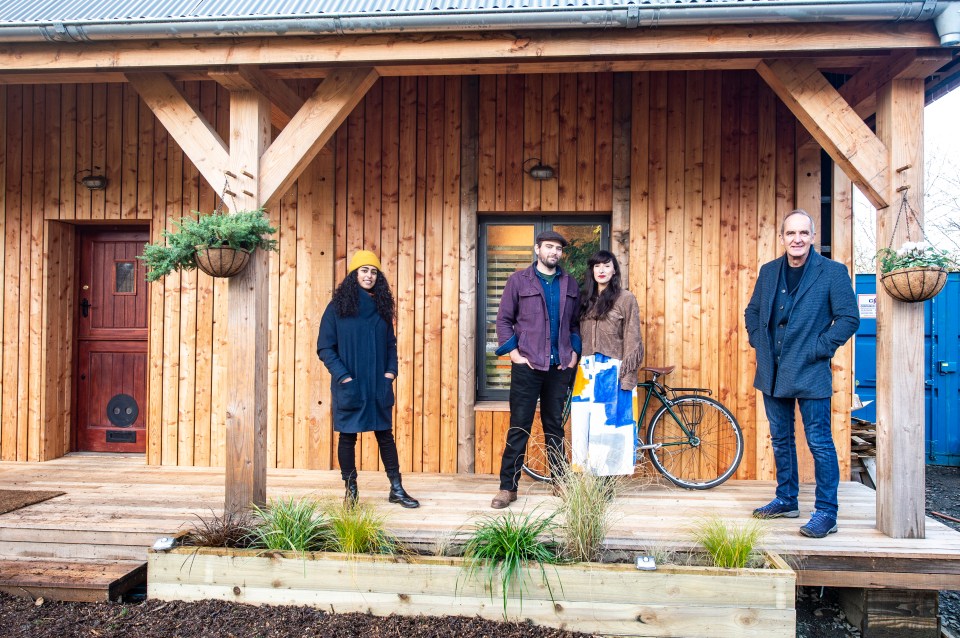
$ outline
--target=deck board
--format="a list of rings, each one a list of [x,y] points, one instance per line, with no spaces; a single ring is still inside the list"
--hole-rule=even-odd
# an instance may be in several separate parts
[[[197,519],[223,507],[223,469],[146,466],[142,455],[113,455],[74,454],[46,463],[0,462],[0,488],[62,490],[65,495],[0,515],[0,559],[42,556],[51,559],[78,560],[83,558],[145,560],[146,549],[156,537],[172,535],[190,526]],[[813,485],[801,485],[801,519],[768,521],[767,547],[785,556],[798,570],[798,582],[805,585],[897,587],[924,589],[960,589],[960,533],[928,516],[925,539],[890,539],[876,529],[875,491],[857,483],[844,482],[840,487],[839,532],[824,539],[807,539],[796,532],[812,509]],[[648,481],[629,484],[616,502],[616,521],[608,541],[615,547],[631,550],[688,542],[689,532],[695,519],[716,516],[732,521],[749,519],[753,508],[768,501],[775,488],[771,481],[732,481],[709,491],[688,491]],[[403,538],[427,543],[467,527],[476,516],[492,513],[488,503],[498,487],[493,475],[405,474],[404,487],[421,501],[421,509],[407,510],[387,504],[388,481],[382,472],[360,472],[360,499],[381,506],[390,529]],[[343,489],[338,471],[270,469],[267,477],[268,499],[309,494],[323,498],[339,498]],[[523,480],[515,510],[551,512],[556,503],[546,486]]]

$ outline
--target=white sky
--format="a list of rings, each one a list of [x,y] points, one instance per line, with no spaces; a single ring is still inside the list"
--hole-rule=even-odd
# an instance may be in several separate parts
[[[960,89],[956,89],[929,105],[925,109],[925,154],[929,155],[938,148],[948,152],[955,161],[960,161],[960,116]]]
[[[937,156],[945,156],[947,165],[960,172],[960,87],[925,107],[924,128],[924,157],[928,159]],[[857,267],[860,272],[872,270],[873,264],[875,228],[875,211],[863,195],[854,189],[854,208],[855,222],[854,235]],[[930,225],[930,214],[925,217],[926,234],[934,244],[947,249],[954,248]],[[928,185],[931,181],[931,176],[927,175],[926,180]],[[960,211],[955,211],[954,214],[960,217]]]

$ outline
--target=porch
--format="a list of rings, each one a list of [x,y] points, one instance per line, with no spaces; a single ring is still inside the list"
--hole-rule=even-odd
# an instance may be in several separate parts
[[[103,601],[143,582],[147,547],[158,537],[170,536],[223,507],[224,471],[218,468],[149,466],[140,455],[73,454],[45,463],[0,463],[0,489],[64,491],[62,496],[0,515],[0,589],[14,594]],[[840,533],[818,540],[804,538],[796,532],[801,520],[770,520],[768,547],[784,556],[797,571],[799,585],[928,590],[960,589],[960,534],[928,516],[925,539],[894,539],[877,530],[875,492],[856,482],[843,482],[840,488]],[[749,518],[752,508],[768,499],[774,487],[770,481],[731,481],[718,488],[697,493],[661,484],[630,484],[618,501],[619,516],[609,540],[614,546],[631,551],[686,542],[684,532],[697,517],[717,516],[734,521]],[[423,504],[417,511],[386,505],[387,481],[381,472],[360,473],[361,500],[384,505],[389,528],[406,541],[427,545],[468,524],[478,515],[490,513],[489,502],[497,481],[490,475],[408,474],[404,484]],[[321,497],[339,497],[342,487],[337,471],[269,469],[267,498],[309,494]],[[551,509],[555,502],[546,487],[524,480],[515,509]],[[813,501],[812,484],[801,486],[802,516],[806,516]]]

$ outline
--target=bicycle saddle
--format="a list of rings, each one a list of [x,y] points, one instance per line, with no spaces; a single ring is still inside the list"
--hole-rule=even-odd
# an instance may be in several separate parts
[[[675,370],[676,366],[669,366],[665,367],[644,367],[640,370],[648,371],[653,373],[657,375],[667,375]]]

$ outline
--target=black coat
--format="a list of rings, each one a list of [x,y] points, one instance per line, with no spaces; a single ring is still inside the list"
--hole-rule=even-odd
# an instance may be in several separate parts
[[[329,303],[321,319],[316,351],[331,375],[331,392],[333,404],[333,420],[335,432],[354,433],[390,429],[392,425],[392,408],[394,401],[393,380],[386,377],[386,373],[398,374],[396,338],[392,324],[385,321],[378,313],[374,301],[362,290],[359,295],[357,316],[338,317],[333,303]],[[352,377],[353,381],[341,383],[348,377]]]
[[[769,331],[780,270],[787,258],[783,256],[762,266],[751,298],[745,312],[745,321],[750,344],[756,351],[756,372],[754,386],[765,394],[782,398],[829,398],[832,393],[832,375],[830,361],[834,354],[858,329],[860,320],[857,301],[847,269],[844,265],[824,257],[811,248],[803,276],[798,284],[792,311],[789,317],[780,362],[775,375],[774,350]]]

